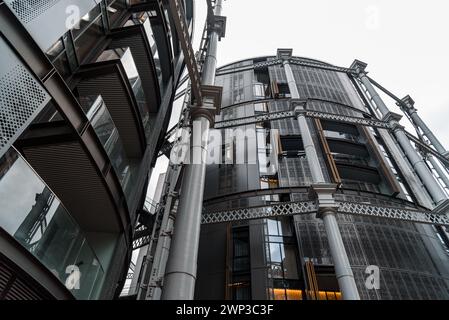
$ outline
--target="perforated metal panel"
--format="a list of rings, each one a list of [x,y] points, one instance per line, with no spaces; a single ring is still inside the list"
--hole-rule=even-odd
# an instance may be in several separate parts
[[[98,3],[94,0],[3,0],[9,8],[20,21],[36,42],[43,51],[47,51],[56,41],[60,37],[69,29],[75,27],[77,22]]]
[[[18,59],[2,38],[0,41],[0,52],[2,55],[2,63],[0,67],[0,157],[26,128],[32,120],[42,109],[50,99],[49,95],[41,85]]]
[[[46,11],[61,0],[26,0],[28,1],[20,0],[16,0],[11,2],[10,1],[10,6],[18,17],[23,23],[28,23]]]

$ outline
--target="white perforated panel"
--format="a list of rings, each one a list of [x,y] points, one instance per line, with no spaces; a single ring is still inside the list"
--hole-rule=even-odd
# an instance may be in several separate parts
[[[2,63],[0,66],[0,155],[1,157],[4,153],[26,128],[30,124],[32,120],[43,108],[49,102],[50,98],[45,90],[15,55],[2,38],[0,40],[0,52],[2,56]]]
[[[15,0],[10,2],[10,7],[14,11],[16,15],[22,22],[26,24],[28,23],[46,11],[60,1],[60,0]]]
[[[70,29],[76,27],[76,23],[88,12],[97,5],[97,0],[3,0],[9,8],[20,21],[39,46],[45,53],[62,35]]]

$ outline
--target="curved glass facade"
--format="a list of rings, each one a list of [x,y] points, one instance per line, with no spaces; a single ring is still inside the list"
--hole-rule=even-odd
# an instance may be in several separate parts
[[[235,233],[247,228],[247,240],[250,244],[248,275],[242,278],[232,267],[223,272],[228,276],[219,279],[212,276],[212,272],[218,273],[218,269],[208,272],[200,267],[207,259],[200,256],[198,295],[201,299],[202,281],[207,281],[218,289],[221,283],[227,287],[225,297],[236,299],[240,296],[255,299],[341,299],[323,223],[315,214],[239,222],[220,225],[231,230],[221,239],[233,247]],[[339,214],[337,218],[342,236],[362,299],[449,299],[448,278],[442,275],[438,268],[447,258],[434,227],[399,221]],[[235,148],[239,138],[224,141],[221,153],[246,160],[242,163],[208,165],[204,199],[205,211],[211,212],[293,201],[305,201],[309,199],[308,188],[313,181],[301,139],[301,133],[298,122],[294,117],[230,128],[225,130],[251,129],[256,133],[254,137],[246,137],[245,149]],[[416,208],[414,199],[398,167],[393,163],[376,129],[329,120],[306,118],[326,182],[340,184],[335,198],[339,200]],[[239,72],[236,69],[275,58],[267,57],[235,62],[217,71],[216,85],[223,86],[222,110],[216,121],[232,120],[261,114],[291,110],[290,100],[291,96],[282,64],[245,69]],[[324,70],[318,66],[326,64],[308,59],[293,58],[289,61],[313,62],[316,67],[290,63],[301,99],[307,100],[305,109],[354,117],[368,117],[370,112],[349,76],[343,72]],[[380,290],[367,289],[365,269],[372,264],[380,268]],[[205,224],[199,248],[208,241],[208,228],[213,228]],[[229,253],[221,258],[231,263],[235,257]],[[257,195],[254,191],[272,189],[264,195]],[[251,154],[258,154],[255,163],[248,161]],[[287,188],[296,188],[288,193]],[[442,251],[443,255],[434,254]]]
[[[17,151],[12,148],[0,159],[0,219],[1,228],[8,233],[57,277],[72,293],[77,299],[93,299],[99,294],[98,290],[103,280],[104,272],[102,266],[77,223],[70,215],[61,202],[33,170]]]

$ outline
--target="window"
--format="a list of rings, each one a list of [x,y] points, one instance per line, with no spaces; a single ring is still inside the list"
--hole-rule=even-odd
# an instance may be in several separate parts
[[[109,2],[108,0],[107,14],[108,12],[109,23],[110,27],[116,26],[126,9],[127,7],[126,0],[110,0]]]
[[[268,111],[268,107],[266,102],[263,102],[259,103],[255,103],[254,106],[254,110],[255,114],[263,113],[267,113]]]
[[[232,283],[229,284],[232,292],[232,298],[235,300],[247,300],[251,299],[250,266],[249,231],[249,227],[245,226],[246,227],[234,227],[232,230]]]
[[[263,84],[261,83],[255,83],[253,86],[253,92],[254,98],[265,98],[265,89]]]
[[[101,16],[96,17],[92,23],[84,30],[79,34],[77,36],[74,41],[75,45],[75,49],[78,59],[78,61],[83,62],[87,60],[89,54],[92,50],[98,43],[100,38],[104,35],[104,30],[102,21]]]
[[[99,17],[101,13],[100,6],[96,6],[96,7],[86,14],[80,19],[79,23],[76,27],[72,29],[72,34],[74,39],[75,39],[80,35],[86,30],[87,30],[92,23]]]
[[[284,83],[278,83],[279,96],[280,98],[284,98],[291,97],[290,88],[289,90],[288,84]]]
[[[299,155],[303,155],[304,153],[304,148],[301,136],[297,135],[292,135],[288,136],[282,136],[280,137],[281,143],[282,155],[288,158],[291,157],[296,157]]]
[[[297,258],[297,253],[296,240],[292,231],[290,219],[286,218],[278,219],[265,219],[265,236],[266,256],[268,268],[268,275],[270,286],[268,292],[271,299],[278,300],[298,300],[302,299],[302,291],[300,287]]]

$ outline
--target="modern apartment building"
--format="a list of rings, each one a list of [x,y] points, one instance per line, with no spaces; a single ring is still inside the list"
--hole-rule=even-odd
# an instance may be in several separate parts
[[[215,85],[223,87],[221,111],[215,120],[215,128],[228,138],[216,150],[222,158],[217,164],[207,164],[195,299],[272,299],[276,300],[395,299],[449,299],[449,260],[445,227],[447,215],[430,211],[439,204],[447,203],[447,185],[441,182],[447,177],[447,162],[439,148],[426,149],[399,125],[400,116],[390,111],[375,89],[375,82],[366,75],[366,63],[357,60],[347,69],[316,60],[292,56],[292,50],[279,49],[276,56],[266,56],[238,61],[217,69]],[[421,129],[425,126],[417,115],[410,96],[397,101],[406,114],[413,114]],[[380,278],[367,282],[371,270],[377,266]],[[433,154],[440,156],[441,162],[436,169],[429,161]],[[437,215],[436,220],[420,218],[433,213]],[[435,146],[437,140],[433,135],[428,145]],[[437,169],[445,175],[438,176]]]
[[[183,54],[176,30],[174,14],[167,0],[35,0],[0,0],[0,299],[111,299],[119,295],[127,274],[135,233],[144,231],[149,212],[143,208],[150,173],[165,137],[176,89],[185,66]],[[193,31],[193,0],[179,1],[189,38]]]

